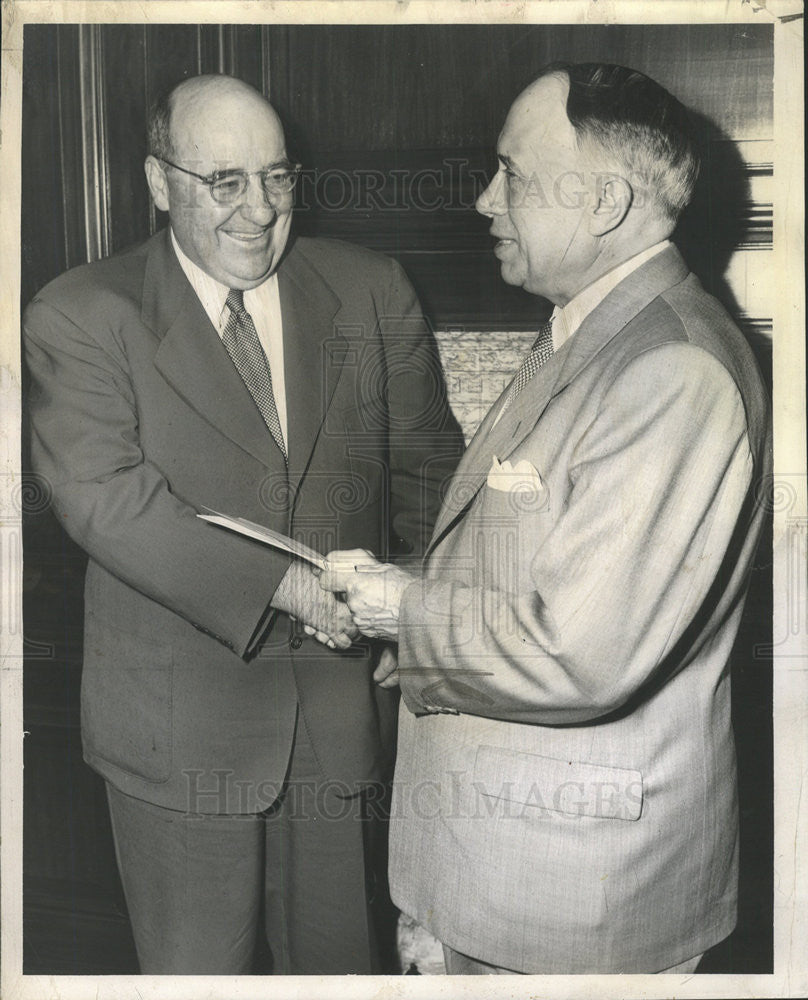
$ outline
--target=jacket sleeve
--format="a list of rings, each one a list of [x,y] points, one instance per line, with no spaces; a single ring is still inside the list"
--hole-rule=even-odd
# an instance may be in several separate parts
[[[462,432],[448,404],[443,372],[435,339],[410,283],[398,263],[391,261],[391,277],[379,319],[385,367],[389,452],[391,550],[397,561],[417,560],[425,552],[441,503],[443,493],[465,448]]]
[[[556,523],[538,547],[531,548],[529,526],[520,538],[515,559],[528,559],[532,587],[521,592],[495,589],[491,580],[471,578],[467,581],[426,579],[405,590],[401,613],[400,656],[402,696],[412,712],[445,709],[512,721],[551,724],[584,722],[619,710],[657,671],[702,610],[714,586],[722,586],[741,513],[749,500],[753,469],[742,398],[726,369],[709,353],[682,342],[653,348],[628,363],[603,394],[596,418],[580,432],[567,473],[571,488]],[[481,528],[477,545],[490,545],[493,526]],[[529,439],[518,455],[530,458]]]
[[[111,321],[103,320],[92,330],[80,327],[55,306],[38,297],[28,308],[23,321],[26,359],[31,382],[29,396],[32,462],[51,485],[56,513],[68,534],[101,566],[139,592],[166,607],[243,656],[247,656],[273,616],[268,602],[288,566],[288,560],[227,532],[213,530],[195,516],[197,511],[174,495],[160,471],[145,457],[139,442],[137,404],[124,350]]]

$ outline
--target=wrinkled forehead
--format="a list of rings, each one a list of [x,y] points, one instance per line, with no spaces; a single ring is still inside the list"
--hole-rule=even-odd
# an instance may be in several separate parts
[[[567,117],[566,104],[569,87],[568,79],[562,74],[553,74],[540,79],[523,91],[511,107],[499,138],[497,151],[520,161],[530,160],[534,162],[548,159],[569,162],[577,160],[580,155],[575,130]]]
[[[282,126],[273,108],[256,93],[246,89],[207,87],[178,97],[171,114],[171,135],[176,154],[186,162],[192,160],[206,168],[238,167],[250,170],[260,168],[285,157],[285,142]]]

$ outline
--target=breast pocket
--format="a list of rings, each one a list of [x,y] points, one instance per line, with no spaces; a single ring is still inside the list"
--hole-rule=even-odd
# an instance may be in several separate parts
[[[490,474],[481,492],[481,500],[485,508],[503,515],[515,516],[529,516],[545,513],[550,510],[550,493],[546,482],[540,476],[538,472],[534,470],[531,475],[502,473]]]

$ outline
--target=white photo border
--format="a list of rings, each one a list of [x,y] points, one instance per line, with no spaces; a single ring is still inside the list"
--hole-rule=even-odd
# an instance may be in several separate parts
[[[486,997],[617,998],[799,997],[808,994],[808,794],[801,794],[808,771],[808,616],[805,578],[807,525],[806,462],[803,140],[804,124],[802,3],[776,0],[455,0],[282,0],[278,2],[171,0],[100,2],[4,0],[0,164],[0,260],[0,411],[3,431],[0,437],[0,543],[3,547],[2,623],[19,619],[19,628],[0,629],[0,764],[2,855],[2,977],[0,993],[6,1000],[96,998],[103,1000],[281,998],[345,997],[355,1000],[383,997],[426,998]],[[770,975],[437,977],[277,977],[36,976],[22,974],[22,632],[21,623],[22,561],[19,515],[15,526],[12,498],[20,488],[20,173],[23,27],[27,23],[118,23],[436,24],[440,23],[575,24],[774,23],[775,60],[774,103],[775,149],[773,371],[775,472],[774,557],[774,704],[775,826],[774,972]],[[788,497],[789,505],[776,503],[779,495]]]

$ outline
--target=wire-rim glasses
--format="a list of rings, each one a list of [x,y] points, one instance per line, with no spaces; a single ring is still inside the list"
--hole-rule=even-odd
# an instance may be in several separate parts
[[[257,171],[250,172],[242,170],[220,170],[206,176],[192,171],[160,156],[161,161],[167,165],[196,178],[207,185],[214,200],[226,204],[238,200],[246,190],[251,176],[260,176],[264,192],[269,196],[287,195],[294,187],[303,166],[284,160]]]

